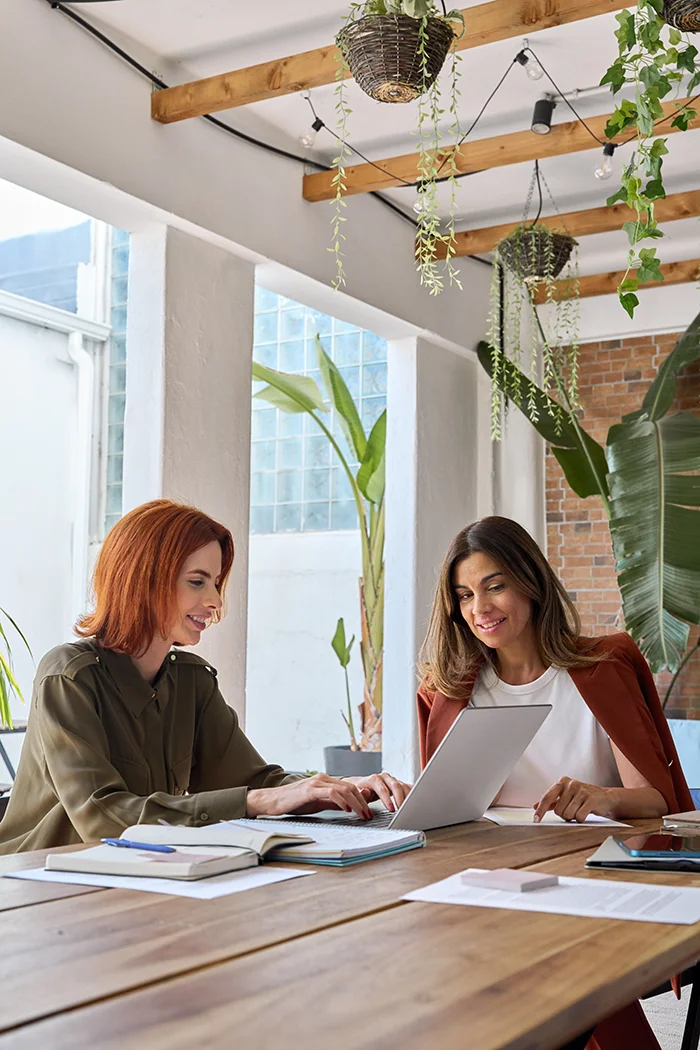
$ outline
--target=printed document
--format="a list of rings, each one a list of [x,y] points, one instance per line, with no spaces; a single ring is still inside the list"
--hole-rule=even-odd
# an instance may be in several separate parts
[[[690,925],[700,921],[700,888],[630,883],[598,879],[586,879],[560,876],[558,885],[530,891],[526,893],[480,888],[463,883],[458,873],[446,879],[407,894],[405,900],[561,914],[589,917]]]
[[[290,870],[265,866],[239,872],[229,873],[193,881],[147,877],[115,876],[60,872],[41,869],[30,869],[6,873],[3,877],[7,877],[37,881],[106,888],[116,888],[160,893],[191,898],[208,900],[274,883],[315,873],[311,870]]]
[[[504,826],[543,826],[560,825],[572,827],[580,827],[584,824],[592,824],[608,826],[630,827],[630,825],[594,814],[588,815],[585,822],[565,821],[551,810],[545,813],[540,822],[534,824],[534,808],[500,807],[494,807],[487,810],[484,816],[496,824]]]

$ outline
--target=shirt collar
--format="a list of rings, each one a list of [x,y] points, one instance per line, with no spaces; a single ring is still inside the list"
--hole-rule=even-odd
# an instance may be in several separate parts
[[[112,650],[100,648],[100,652],[103,662],[127,705],[137,717],[141,716],[147,705],[155,699],[156,693],[161,709],[166,705],[169,695],[169,689],[161,687],[166,684],[162,681],[170,673],[171,658],[174,654],[168,653],[152,684],[143,677],[129,655]]]

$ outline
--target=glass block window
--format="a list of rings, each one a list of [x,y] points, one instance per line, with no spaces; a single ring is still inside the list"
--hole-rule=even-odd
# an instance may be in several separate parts
[[[112,235],[110,287],[111,291],[111,319],[112,331],[109,348],[109,361],[106,476],[105,535],[122,515],[122,498],[124,427],[126,392],[126,336],[128,287],[129,234],[114,228]]]
[[[251,533],[345,530],[357,528],[356,508],[345,472],[325,435],[306,414],[289,415],[253,397],[251,460]],[[343,322],[261,288],[256,288],[254,359],[268,367],[313,377],[323,390],[316,359],[315,336],[318,332],[323,346],[339,369],[355,401],[367,434],[386,405],[387,365],[387,341],[354,325]],[[354,470],[358,466],[332,410],[323,417]]]

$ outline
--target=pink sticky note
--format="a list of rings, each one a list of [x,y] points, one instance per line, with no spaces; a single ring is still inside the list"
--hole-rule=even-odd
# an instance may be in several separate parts
[[[460,873],[461,881],[464,885],[496,890],[504,890],[512,892],[523,892],[558,885],[558,876],[528,871],[502,868],[492,870],[482,871],[470,869]]]

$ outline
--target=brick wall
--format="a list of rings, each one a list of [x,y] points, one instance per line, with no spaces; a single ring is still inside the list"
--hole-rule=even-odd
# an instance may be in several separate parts
[[[595,498],[579,499],[569,487],[553,454],[546,449],[547,553],[552,565],[575,600],[582,619],[584,633],[598,635],[624,629],[609,532],[600,501]],[[624,415],[639,408],[645,394],[661,363],[675,345],[677,334],[582,344],[580,351],[580,397],[583,425],[596,440],[604,445],[609,427]],[[667,716],[700,718],[700,650],[691,659],[677,680],[666,708]],[[680,372],[673,411],[684,409],[700,414],[700,361]],[[656,678],[662,699],[671,679],[667,673]],[[691,644],[697,639],[696,629],[691,632]]]

